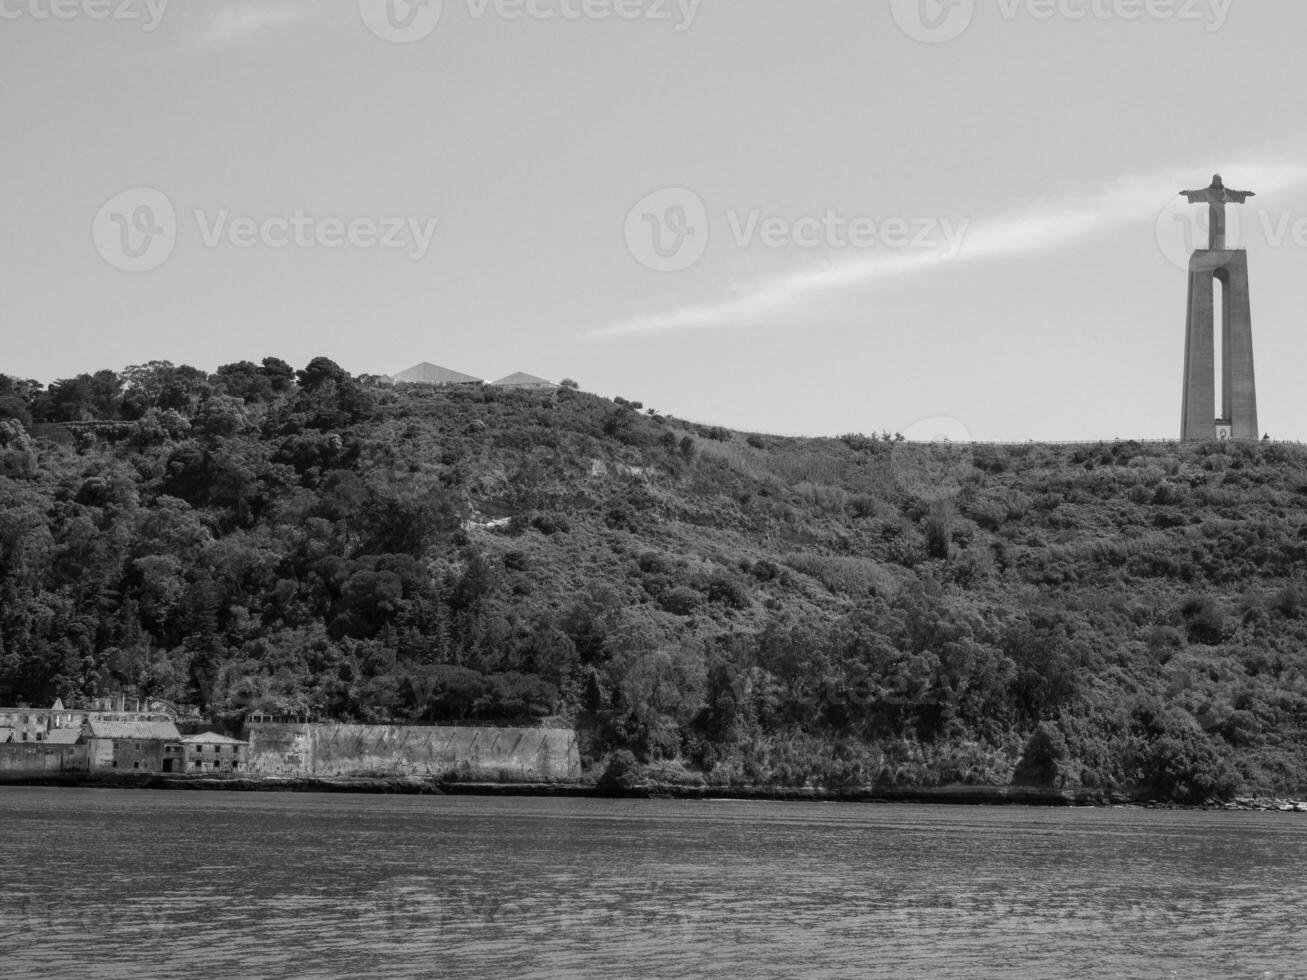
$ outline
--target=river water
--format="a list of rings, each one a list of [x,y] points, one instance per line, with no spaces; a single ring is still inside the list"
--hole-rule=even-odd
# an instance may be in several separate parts
[[[634,977],[1110,978],[1307,977],[1307,817],[1301,814],[747,803],[167,792],[2,788],[0,797],[0,977],[128,978],[611,978]]]

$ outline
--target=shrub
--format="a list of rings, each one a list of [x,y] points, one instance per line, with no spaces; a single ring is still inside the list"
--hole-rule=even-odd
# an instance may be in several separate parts
[[[632,751],[622,749],[613,753],[610,757],[607,765],[597,784],[599,788],[611,792],[621,793],[633,791],[643,783],[643,772]]]
[[[658,552],[650,551],[644,551],[636,561],[642,572],[649,574],[669,574],[672,570],[672,564],[666,556]]]
[[[864,596],[873,590],[888,592],[893,590],[894,577],[877,562],[868,558],[852,556],[825,556],[813,554],[791,554],[784,557],[785,563],[797,571],[815,578],[833,593],[857,597]]]
[[[546,512],[537,515],[532,521],[532,526],[546,536],[550,536],[560,533],[567,533],[571,531],[571,525],[565,515],[555,512]]]
[[[1192,596],[1181,605],[1181,614],[1187,623],[1190,641],[1210,645],[1219,644],[1224,638],[1226,627],[1225,615],[1219,604],[1213,598],[1201,596]]]
[[[703,600],[703,595],[696,590],[685,586],[677,586],[664,593],[661,598],[660,605],[664,610],[675,615],[688,616],[698,609]]]
[[[932,557],[946,559],[950,556],[955,509],[953,502],[947,499],[938,502],[933,506],[926,520],[926,536],[927,552]]]
[[[878,506],[875,498],[866,494],[859,494],[849,498],[848,506],[849,512],[856,518],[862,519],[875,517],[878,512]]]
[[[1199,803],[1209,798],[1226,799],[1233,797],[1238,789],[1238,779],[1223,756],[1218,753],[1208,738],[1194,729],[1165,736],[1151,745],[1144,770],[1147,781],[1168,797],[1180,802]]]
[[[706,582],[704,591],[709,601],[724,605],[730,608],[738,610],[747,609],[750,604],[748,595],[738,582],[724,574],[716,574]]]
[[[638,516],[629,503],[621,502],[608,509],[604,516],[605,523],[610,529],[634,531],[638,528]]]
[[[1303,603],[1302,593],[1296,588],[1292,586],[1288,586],[1279,592],[1274,601],[1273,608],[1286,618],[1297,619],[1300,615]]]
[[[832,515],[843,515],[848,507],[848,493],[840,487],[813,484],[809,482],[805,482],[798,485],[795,489],[796,493],[808,504]]]

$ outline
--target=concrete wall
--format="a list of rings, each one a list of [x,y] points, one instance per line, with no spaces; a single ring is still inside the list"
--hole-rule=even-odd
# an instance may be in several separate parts
[[[555,729],[441,728],[395,726],[254,723],[247,730],[249,770],[256,774],[293,776],[336,776],[360,773],[382,773],[398,775],[437,776],[457,770],[483,779],[545,780],[575,778],[581,776],[577,741],[574,731]]]
[[[37,773],[54,772],[73,769],[82,770],[86,769],[86,747],[75,745],[55,745],[29,742],[0,745],[0,773]]]

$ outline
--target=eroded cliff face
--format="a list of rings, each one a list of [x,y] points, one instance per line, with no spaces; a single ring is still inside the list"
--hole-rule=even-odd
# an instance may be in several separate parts
[[[577,778],[582,774],[575,732],[569,729],[521,729],[256,723],[250,726],[245,737],[250,741],[249,770],[255,774],[286,776],[335,776],[378,773],[409,776],[439,776],[454,773],[489,780],[548,780]]]

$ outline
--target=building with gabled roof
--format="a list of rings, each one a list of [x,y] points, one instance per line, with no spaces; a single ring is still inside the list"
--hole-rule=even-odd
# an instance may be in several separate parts
[[[182,772],[189,773],[211,772],[224,773],[243,771],[246,767],[249,743],[213,732],[185,736],[182,740]]]
[[[516,390],[551,391],[558,389],[559,385],[544,379],[522,372],[518,372],[492,383],[491,386],[496,388]]]
[[[397,384],[411,384],[437,386],[482,386],[485,380],[426,362],[423,362],[399,374],[393,376],[392,380]]]
[[[182,741],[180,733],[173,721],[128,721],[106,720],[93,717],[84,722],[83,733],[92,738]]]
[[[108,770],[154,772],[182,772],[182,754],[181,735],[172,721],[107,721],[91,718],[84,723],[79,743],[88,746],[88,767],[92,772]]]

